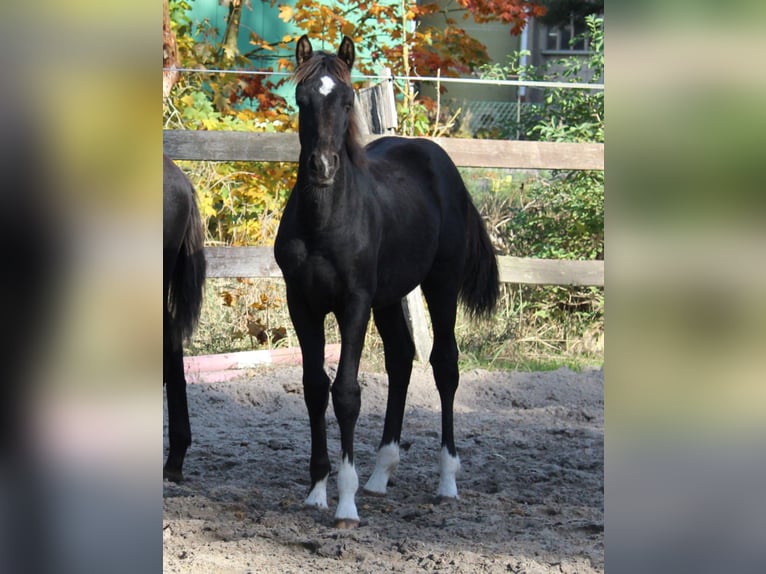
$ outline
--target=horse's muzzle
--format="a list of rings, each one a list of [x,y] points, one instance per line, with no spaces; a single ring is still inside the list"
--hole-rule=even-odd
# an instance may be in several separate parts
[[[339,165],[339,157],[337,153],[331,152],[313,152],[309,159],[309,171],[310,177],[313,183],[321,187],[332,185],[336,173]]]

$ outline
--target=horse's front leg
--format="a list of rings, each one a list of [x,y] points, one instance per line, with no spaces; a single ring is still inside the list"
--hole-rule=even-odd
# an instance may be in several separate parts
[[[341,333],[341,355],[336,379],[332,387],[333,406],[340,429],[341,439],[340,463],[338,470],[338,485],[339,499],[335,517],[335,526],[341,528],[353,528],[359,524],[359,518],[355,502],[355,495],[358,488],[358,477],[354,465],[354,432],[361,405],[361,391],[358,381],[358,371],[366,330],[370,315],[370,299],[361,297],[351,297],[343,310],[336,313]]]
[[[325,415],[329,398],[330,381],[324,369],[324,317],[320,315],[313,315],[302,302],[288,294],[288,305],[292,321],[298,337],[302,353],[304,398],[309,416],[311,432],[311,451],[310,468],[311,488],[305,501],[305,505],[328,509],[326,490],[330,469],[330,464],[327,449],[327,439]]]

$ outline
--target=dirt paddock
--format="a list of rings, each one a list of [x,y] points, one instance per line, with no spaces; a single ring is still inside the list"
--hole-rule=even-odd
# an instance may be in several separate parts
[[[418,366],[413,373],[402,434],[401,462],[385,497],[356,496],[362,527],[342,531],[331,527],[337,493],[334,474],[328,486],[329,511],[303,508],[302,502],[308,491],[309,425],[302,394],[300,367],[266,367],[240,372],[235,380],[220,380],[190,372],[189,399],[193,437],[184,468],[184,484],[164,483],[164,572],[261,572],[265,573],[344,572],[603,572],[603,370],[593,369],[578,373],[566,369],[537,373],[470,371],[462,373],[455,408],[455,434],[462,465],[458,501],[437,501],[440,408],[430,371]],[[370,477],[382,429],[386,395],[385,374],[361,373],[362,410],[357,427],[355,447],[360,486]],[[327,415],[330,456],[336,461],[339,448],[338,428],[330,405]]]

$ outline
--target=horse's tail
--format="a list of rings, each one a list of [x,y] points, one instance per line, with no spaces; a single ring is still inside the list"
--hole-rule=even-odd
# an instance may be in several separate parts
[[[495,309],[499,295],[499,274],[496,257],[488,234],[481,216],[469,197],[468,202],[467,227],[467,248],[460,294],[460,299],[474,318],[488,317]]]
[[[168,307],[171,319],[173,341],[179,342],[189,338],[193,332],[199,319],[203,295],[203,288],[206,275],[206,261],[204,253],[204,231],[197,202],[196,194],[190,184],[192,197],[190,219],[170,281],[168,296]]]

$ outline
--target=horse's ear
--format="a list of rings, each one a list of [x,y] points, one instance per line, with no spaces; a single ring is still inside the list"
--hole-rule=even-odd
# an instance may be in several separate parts
[[[296,51],[296,61],[299,67],[301,65],[312,56],[313,50],[309,39],[307,35],[303,35],[297,42]]]
[[[353,42],[348,36],[344,36],[338,51],[338,57],[347,64],[349,70],[351,70],[355,59],[355,51]]]

